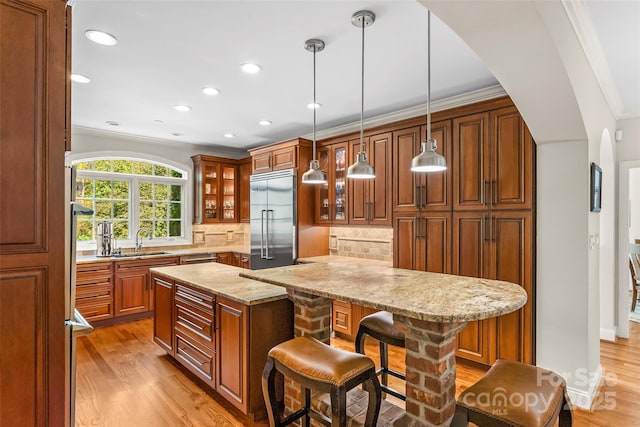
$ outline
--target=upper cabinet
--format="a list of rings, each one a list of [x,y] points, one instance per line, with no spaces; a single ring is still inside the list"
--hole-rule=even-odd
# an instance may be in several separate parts
[[[239,181],[239,222],[250,222],[250,178],[252,170],[252,165],[251,156],[241,160],[238,167],[239,175],[238,179]]]
[[[253,174],[289,169],[304,166],[299,163],[299,145],[301,141],[308,141],[301,138],[295,138],[290,140],[269,145],[250,150],[252,162],[252,170]],[[309,165],[304,165],[305,168]]]
[[[515,107],[504,107],[496,110],[460,117],[453,120],[455,150],[454,179],[454,209],[463,210],[516,209],[530,209],[533,205],[533,140],[525,124]]]
[[[202,155],[193,156],[195,182],[194,189],[194,224],[226,222],[238,222],[237,207],[238,184],[237,179],[238,168],[235,160],[225,159]]]
[[[421,142],[425,139],[426,125],[411,127],[393,132],[393,157],[394,163],[393,172],[393,208],[395,212],[408,211],[415,211],[419,209],[438,211],[451,210],[452,184],[452,136],[450,119],[433,122],[431,128],[432,136],[437,142],[437,152],[444,156],[449,166],[446,171],[434,173],[415,173],[411,171],[411,160],[421,152]]]
[[[347,194],[346,174],[349,146],[348,142],[341,142],[321,147],[318,150],[317,158],[320,164],[320,168],[326,172],[328,184],[317,185],[317,191],[315,215],[315,223],[320,224],[348,224],[347,208],[348,192]]]
[[[348,207],[349,225],[391,225],[392,216],[390,191],[392,175],[391,171],[392,165],[391,157],[392,147],[392,136],[391,132],[365,137],[364,144],[369,163],[375,169],[375,179],[358,180],[348,179],[348,185],[350,197]],[[355,160],[355,156],[360,150],[360,139],[349,140],[351,162]]]

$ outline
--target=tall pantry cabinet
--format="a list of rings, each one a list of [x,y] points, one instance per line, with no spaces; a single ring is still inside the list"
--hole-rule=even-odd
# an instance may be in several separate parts
[[[458,335],[456,352],[459,357],[490,365],[499,357],[534,364],[534,290],[535,148],[531,135],[515,107],[506,99],[492,103],[483,103],[465,110],[462,115],[450,115],[445,120],[433,121],[432,130],[450,168],[445,172],[409,177],[408,167],[395,166],[395,184],[412,182],[413,186],[403,185],[403,191],[396,191],[394,202],[394,266],[429,271],[503,280],[519,284],[528,292],[528,302],[520,310],[498,318],[470,322]],[[417,144],[423,134],[415,128],[394,133],[394,160],[409,164],[410,157],[418,153]]]
[[[0,316],[0,424],[4,426],[63,426],[69,424],[69,402],[64,398],[69,372],[65,352],[70,343],[65,329],[65,197],[64,152],[70,149],[70,78],[69,60],[70,50],[71,10],[63,0],[0,0],[0,123],[2,130],[0,156]]]

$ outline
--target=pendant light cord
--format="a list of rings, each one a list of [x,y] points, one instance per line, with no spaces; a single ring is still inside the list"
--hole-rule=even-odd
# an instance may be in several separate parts
[[[427,19],[427,30],[428,34],[427,43],[427,103],[426,107],[427,115],[426,136],[427,142],[431,140],[431,126],[430,103],[430,82],[431,78],[430,74],[431,52],[431,40],[430,15],[430,10],[428,10]]]
[[[313,111],[313,137],[312,158],[315,162],[316,158],[316,112],[317,108],[316,97],[316,56],[317,48],[318,47],[314,46],[313,51],[313,102],[314,106]]]
[[[361,66],[361,103],[360,138],[360,152],[364,152],[363,126],[364,110],[364,62],[365,40],[365,16],[362,16],[362,43]]]

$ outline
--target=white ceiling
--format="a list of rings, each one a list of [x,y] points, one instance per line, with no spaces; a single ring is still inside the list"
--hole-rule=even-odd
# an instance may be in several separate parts
[[[73,14],[73,71],[92,78],[89,84],[73,83],[72,122],[74,126],[167,140],[243,149],[311,133],[313,113],[306,106],[312,99],[312,54],[303,48],[308,38],[320,38],[326,42],[326,50],[317,54],[317,100],[323,105],[317,112],[318,130],[329,128],[360,120],[360,67],[361,31],[350,23],[351,14],[363,8],[376,13],[376,22],[366,29],[365,76],[365,118],[423,104],[426,99],[426,9],[414,0],[360,1],[270,1],[186,1],[148,0],[126,1],[77,0]],[[639,2],[613,1],[589,1],[589,10],[596,16],[593,20],[626,115],[640,113],[640,71]],[[432,15],[432,101],[495,85],[497,81],[476,56],[448,27]],[[84,30],[99,29],[118,37],[118,45],[111,47],[94,44],[84,37]],[[242,62],[257,62],[264,68],[259,75],[245,75],[238,67]],[[221,89],[220,95],[207,96],[200,91],[205,85]],[[171,108],[178,103],[192,106],[191,112],[181,113]],[[270,127],[259,126],[258,121],[264,119],[274,122]],[[222,136],[227,132],[237,134],[232,140]],[[105,121],[117,121],[119,126],[109,126]]]

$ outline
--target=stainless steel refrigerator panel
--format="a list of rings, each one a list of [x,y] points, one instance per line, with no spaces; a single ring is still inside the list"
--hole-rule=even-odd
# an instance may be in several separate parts
[[[250,177],[251,227],[251,263],[252,269],[259,269],[294,264],[297,256],[295,243],[296,235],[296,226],[295,222],[296,214],[296,173],[295,169],[256,175]]]

